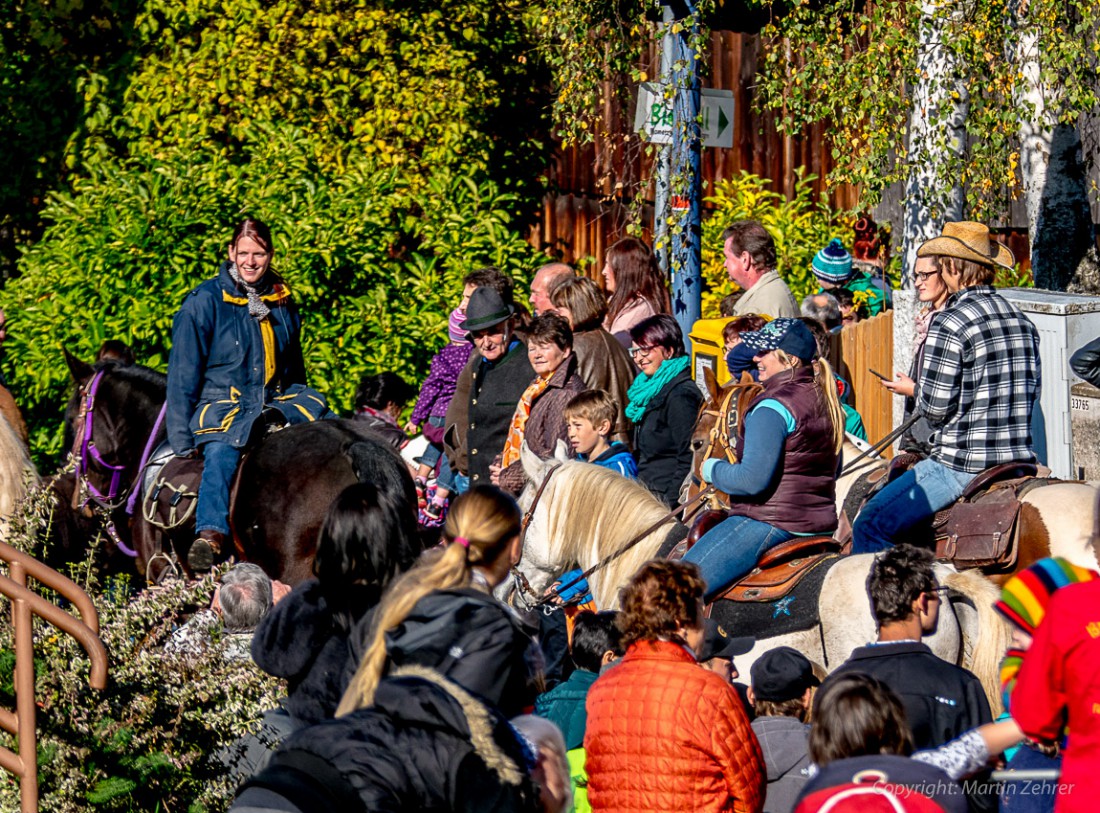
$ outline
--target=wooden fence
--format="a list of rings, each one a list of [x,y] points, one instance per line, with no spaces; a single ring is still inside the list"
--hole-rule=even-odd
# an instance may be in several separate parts
[[[869,370],[874,370],[886,376],[893,377],[893,311],[887,311],[870,319],[846,328],[830,337],[830,361],[838,374],[851,384],[853,394],[851,404],[861,414],[869,441],[876,443],[893,429],[893,396]],[[892,451],[888,450],[884,454],[892,457]]]

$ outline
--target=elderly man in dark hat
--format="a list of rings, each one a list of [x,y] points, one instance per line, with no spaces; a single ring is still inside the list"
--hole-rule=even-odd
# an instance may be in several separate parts
[[[853,553],[876,552],[892,546],[899,537],[957,500],[976,475],[998,464],[1035,462],[1031,431],[1032,410],[1040,389],[1039,335],[1034,325],[1015,307],[995,292],[993,282],[997,267],[1012,269],[1015,261],[1010,250],[992,240],[987,226],[972,222],[948,222],[941,235],[921,245],[917,256],[929,258],[950,293],[944,309],[933,317],[923,351],[923,365],[917,381],[898,373],[890,389],[915,399],[917,412],[925,417],[933,429],[931,455],[878,492],[862,509],[853,526]]]
[[[471,360],[472,376],[466,410],[456,410],[455,414],[461,415],[463,427],[449,426],[447,430],[448,443],[464,453],[456,455],[457,460],[466,462],[467,471],[458,468],[459,474],[468,476],[470,485],[490,484],[490,465],[504,447],[512,417],[522,394],[535,376],[524,344],[515,334],[513,327],[514,306],[507,302],[496,289],[485,286],[474,290],[465,311],[466,319],[459,327],[468,333],[477,353]]]

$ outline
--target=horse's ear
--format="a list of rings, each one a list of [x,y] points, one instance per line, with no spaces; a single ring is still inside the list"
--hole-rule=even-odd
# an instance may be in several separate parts
[[[743,385],[750,385],[756,383],[751,374],[748,370],[743,370],[741,374],[739,383]]]
[[[567,462],[569,459],[568,446],[564,440],[558,439],[555,444],[554,459],[562,463]]]
[[[90,365],[77,358],[69,351],[67,347],[63,347],[63,354],[70,373],[75,383],[81,384],[88,379],[94,374],[94,368]]]
[[[704,380],[710,403],[717,405],[720,401],[720,389],[715,372],[708,366],[703,367]]]
[[[521,462],[528,479],[535,483],[541,483],[547,463],[540,458],[530,449],[525,440],[521,445]]]

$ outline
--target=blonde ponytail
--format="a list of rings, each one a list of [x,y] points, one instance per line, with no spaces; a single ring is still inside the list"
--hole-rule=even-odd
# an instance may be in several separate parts
[[[821,389],[826,401],[828,410],[833,424],[834,451],[839,454],[843,446],[845,438],[845,429],[846,417],[839,399],[837,384],[833,371],[828,361],[823,357],[815,361],[815,379]]]
[[[394,581],[380,602],[372,627],[372,641],[349,684],[336,712],[339,717],[372,704],[377,686],[384,675],[387,662],[385,634],[403,623],[420,600],[434,591],[464,587],[470,585],[472,565],[491,566],[507,551],[510,541],[520,533],[521,517],[518,506],[510,496],[493,486],[477,486],[456,499],[449,512],[443,531],[445,546],[440,550],[428,551],[418,564]]]

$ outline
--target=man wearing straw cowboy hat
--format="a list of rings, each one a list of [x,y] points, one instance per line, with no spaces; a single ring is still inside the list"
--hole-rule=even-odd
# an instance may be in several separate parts
[[[927,418],[933,429],[931,455],[884,488],[865,505],[853,525],[853,553],[873,552],[888,548],[906,532],[954,502],[978,473],[1001,463],[1035,461],[1030,428],[1033,407],[1040,390],[1039,338],[1035,326],[992,287],[996,268],[1013,269],[1014,259],[1010,249],[991,240],[987,226],[972,222],[948,222],[941,235],[921,245],[917,257],[928,257],[950,293],[944,310],[933,317],[925,345],[922,369],[918,381],[897,374],[893,391],[915,397],[917,411]]]

